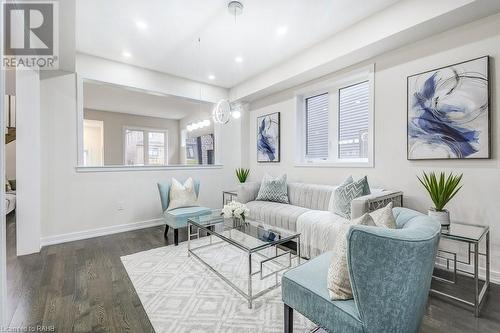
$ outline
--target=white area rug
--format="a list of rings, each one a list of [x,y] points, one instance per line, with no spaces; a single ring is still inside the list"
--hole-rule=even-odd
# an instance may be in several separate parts
[[[157,333],[168,332],[283,332],[283,304],[281,300],[281,286],[254,301],[253,308],[249,310],[247,301],[221,279],[195,258],[187,256],[187,243],[183,242],[177,246],[168,246],[138,253],[121,258],[127,272],[137,292],[145,310],[154,328]],[[201,249],[196,252],[212,264],[234,283],[244,290],[248,287],[248,259],[246,255],[234,247],[227,244],[221,244],[208,248]],[[315,327],[312,323],[295,311],[294,332],[310,332]],[[254,276],[254,293],[274,283],[275,277],[268,278],[263,281]],[[192,242],[196,247],[209,241],[207,237]],[[253,271],[258,269],[258,262],[253,262]]]

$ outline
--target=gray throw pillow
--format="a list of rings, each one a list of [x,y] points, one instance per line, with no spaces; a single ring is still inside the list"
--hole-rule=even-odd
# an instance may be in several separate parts
[[[336,189],[334,193],[334,213],[335,213],[347,219],[351,219],[351,201],[354,199],[363,195],[365,187],[367,186],[367,182],[366,177],[362,178],[362,179],[348,183],[345,182]]]
[[[269,201],[288,204],[289,202],[287,191],[287,185],[286,178],[287,180],[286,173],[276,178],[272,178],[272,177],[266,174],[263,178],[256,200],[261,201]]]

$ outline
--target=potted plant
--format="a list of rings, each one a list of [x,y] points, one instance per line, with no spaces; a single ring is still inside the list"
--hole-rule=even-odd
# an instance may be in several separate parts
[[[428,215],[441,223],[442,226],[448,227],[450,224],[450,215],[448,210],[444,209],[446,205],[457,193],[462,188],[461,181],[463,174],[457,175],[450,173],[447,177],[443,171],[437,177],[436,173],[432,172],[428,175],[423,171],[423,177],[421,178],[417,176],[420,182],[425,188],[429,194],[435,206],[428,210]]]
[[[236,175],[240,183],[245,183],[248,177],[250,170],[248,169],[241,168],[237,168],[236,171]]]

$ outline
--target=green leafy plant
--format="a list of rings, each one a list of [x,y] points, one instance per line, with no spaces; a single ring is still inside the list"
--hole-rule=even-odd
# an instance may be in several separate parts
[[[251,169],[237,168],[236,171],[236,175],[240,183],[245,183],[245,182],[248,177],[250,170]]]
[[[450,173],[447,177],[443,171],[437,177],[436,173],[432,172],[428,175],[424,172],[422,178],[417,176],[420,182],[425,188],[429,194],[435,206],[436,211],[443,211],[445,206],[457,193],[462,187],[461,182],[463,174],[457,175]]]

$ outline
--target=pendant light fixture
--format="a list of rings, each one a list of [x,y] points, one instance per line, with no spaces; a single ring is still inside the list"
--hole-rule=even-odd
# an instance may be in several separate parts
[[[226,99],[221,99],[216,105],[213,110],[212,118],[215,123],[224,124],[228,123],[232,119],[230,118],[239,119],[241,116],[241,106],[233,103]],[[242,14],[244,6],[242,2],[238,1],[230,1],[227,6],[230,14],[234,16],[235,23],[236,25],[236,17]]]

